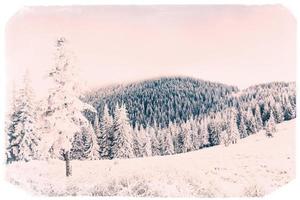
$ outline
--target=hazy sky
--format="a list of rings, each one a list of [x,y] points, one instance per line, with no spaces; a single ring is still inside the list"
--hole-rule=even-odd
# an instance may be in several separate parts
[[[296,21],[286,8],[278,5],[270,6],[230,6],[128,6],[58,7],[41,7],[25,8],[18,12],[7,24],[7,60],[9,76],[9,80],[18,79],[24,68],[30,68],[34,87],[40,91],[44,90],[42,79],[45,78],[46,71],[53,62],[54,42],[57,37],[62,36],[66,37],[69,42],[70,48],[76,56],[76,64],[81,68],[80,79],[90,87],[94,87],[114,83],[133,81],[161,76],[176,75],[183,75],[235,85],[243,88],[253,84],[272,81],[296,81]]]

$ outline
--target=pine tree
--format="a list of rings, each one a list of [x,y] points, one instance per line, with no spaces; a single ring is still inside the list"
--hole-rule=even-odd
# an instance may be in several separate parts
[[[108,159],[110,158],[111,148],[112,131],[113,119],[110,115],[109,112],[107,105],[105,105],[102,117],[100,121],[100,133],[98,138],[99,142],[100,152],[100,158],[103,159]]]
[[[219,138],[220,136],[220,144],[225,144],[223,145],[228,146],[230,143],[230,135],[231,133],[226,130],[225,130],[221,132]]]
[[[80,132],[76,132],[73,139],[72,143],[72,147],[70,151],[70,157],[71,159],[82,160],[88,159],[93,160],[99,159],[99,152],[98,145],[95,145],[94,142],[97,142],[96,135],[93,139],[94,134],[89,134],[94,131],[92,127],[92,125],[90,125],[86,127],[82,127]]]
[[[249,107],[248,107],[245,120],[246,129],[248,133],[248,135],[252,134],[257,132],[256,128],[257,124],[256,126],[256,121],[251,108]]]
[[[191,128],[189,123],[188,122],[181,124],[181,130],[178,135],[178,143],[177,148],[178,153],[183,153],[191,151],[193,149],[193,145],[191,139]]]
[[[230,119],[230,125],[228,131],[230,134],[229,133],[230,137],[230,142],[233,144],[237,143],[237,142],[240,138],[240,134],[237,126],[236,119],[234,115],[232,115]]]
[[[265,126],[267,121],[269,118],[269,114],[271,109],[270,108],[268,103],[266,102],[264,102],[263,106],[263,110],[261,114],[262,114],[262,119],[264,127]]]
[[[161,155],[170,155],[174,154],[174,147],[172,138],[169,129],[165,128],[166,129],[161,129],[158,134],[159,136],[158,135],[160,146]]]
[[[51,157],[64,159],[66,166],[66,176],[71,176],[70,155],[75,134],[86,132],[91,139],[89,151],[89,158],[94,159],[98,156],[97,148],[99,150],[94,131],[90,123],[83,114],[83,110],[87,108],[96,113],[94,108],[82,102],[79,98],[78,84],[76,82],[76,72],[75,67],[72,62],[72,58],[66,48],[66,42],[65,38],[59,38],[56,42],[55,46],[56,50],[55,57],[55,62],[48,75],[54,86],[49,91],[47,102],[47,108],[45,114],[45,131],[43,137],[43,145],[47,145],[50,153]]]
[[[281,103],[276,102],[274,106],[273,111],[275,123],[281,123],[284,119],[283,110],[281,105],[279,104]]]
[[[157,138],[155,128],[151,127],[149,127],[148,130],[148,134],[150,137],[151,144],[152,156],[155,156],[160,155],[160,149],[159,142]]]
[[[221,141],[221,131],[222,131],[220,126],[219,123],[220,119],[218,118],[214,118],[216,119],[211,119],[209,124],[208,125],[209,138],[208,138],[210,145],[210,146],[219,145]]]
[[[190,123],[191,139],[192,146],[192,150],[199,150],[200,148],[200,135],[201,137],[200,130],[201,129],[200,126],[199,121],[195,120],[196,119],[192,119],[187,121]]]
[[[261,130],[263,127],[263,123],[261,115],[260,106],[257,104],[256,103],[255,109],[255,113],[256,129],[257,131]]]
[[[207,119],[208,118],[204,117],[201,122],[200,125],[201,126],[200,131],[200,148],[207,147],[210,145],[209,141],[209,137],[207,125]]]
[[[296,112],[291,105],[290,101],[289,100],[285,100],[286,104],[285,102],[284,113],[284,120],[290,120],[296,117]]]
[[[240,137],[241,139],[247,137],[248,135],[244,121],[244,118],[242,114],[240,117],[240,122],[238,127],[240,135]]]
[[[276,128],[276,126],[273,113],[272,110],[271,110],[269,119],[266,124],[266,136],[269,137],[273,137],[275,132],[277,131]]]
[[[141,148],[142,148],[140,142],[140,137],[139,139],[140,133],[137,123],[133,131],[133,152],[135,157],[142,157]]]
[[[119,108],[117,104],[115,111],[115,115],[113,123],[113,127],[112,148],[111,154],[112,152],[111,158],[130,158],[134,157],[133,146],[132,147],[133,141],[133,137],[132,139],[133,133],[132,134],[133,131],[130,125],[126,108],[124,104],[123,103],[120,108]]]
[[[172,138],[174,150],[176,152],[177,147],[178,143],[177,144],[177,139],[179,132],[179,128],[178,128],[176,123],[170,122],[169,121],[169,126],[168,128]]]
[[[152,156],[152,152],[151,143],[150,137],[149,137],[147,129],[144,129],[142,126],[139,133],[139,138],[138,136],[140,147],[140,152],[142,157]]]
[[[16,133],[16,128],[19,122],[18,116],[19,110],[18,112],[19,106],[19,99],[16,98],[16,94],[15,85],[13,85],[12,92],[12,96],[10,101],[11,103],[9,106],[9,113],[7,117],[7,120],[5,124],[6,126],[7,137],[6,138],[6,162],[9,163],[18,160],[18,150],[19,152],[18,144],[20,139],[20,133]]]
[[[33,93],[30,84],[29,75],[27,71],[24,77],[24,88],[21,88],[19,92],[18,97],[15,96],[15,92],[13,92],[13,100],[12,113],[10,117],[10,121],[8,127],[8,137],[7,158],[7,162],[24,160],[22,161],[29,161],[38,158],[38,143],[40,139],[38,135],[37,130],[35,124],[36,121],[35,110],[33,106]]]

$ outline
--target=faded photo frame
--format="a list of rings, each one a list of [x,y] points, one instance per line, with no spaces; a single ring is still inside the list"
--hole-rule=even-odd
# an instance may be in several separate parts
[[[62,6],[24,6],[7,22],[5,35],[6,65],[6,93],[4,139],[5,181],[35,196],[165,197],[199,198],[222,197],[261,197],[270,194],[296,179],[296,19],[285,6],[277,4],[267,5],[84,5]]]

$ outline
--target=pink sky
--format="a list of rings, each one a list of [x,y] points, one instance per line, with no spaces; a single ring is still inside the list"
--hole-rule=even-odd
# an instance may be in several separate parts
[[[87,83],[88,87],[93,87],[115,83],[127,82],[161,76],[176,75],[183,75],[235,85],[243,88],[254,84],[273,81],[296,81],[296,21],[286,8],[278,5],[270,6],[230,6],[117,6],[35,7],[25,8],[19,11],[7,24],[7,61],[9,72],[9,81],[19,78],[24,68],[30,68],[35,89],[40,91],[44,90],[42,82],[47,70],[52,63],[55,39],[60,36],[65,36],[70,44],[70,48],[76,56],[76,64],[80,69],[80,80]]]

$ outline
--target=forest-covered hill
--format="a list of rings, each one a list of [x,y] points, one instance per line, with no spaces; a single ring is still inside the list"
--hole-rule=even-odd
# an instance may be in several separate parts
[[[269,101],[274,101],[274,107],[276,103],[287,104],[286,109],[296,108],[296,86],[295,82],[285,83],[287,82],[275,82],[264,84],[255,85],[241,91],[237,87],[188,77],[166,77],[162,78],[154,79],[123,85],[119,85],[97,89],[86,93],[82,96],[82,100],[94,106],[97,110],[100,118],[106,103],[112,116],[113,115],[116,103],[121,104],[125,103],[131,124],[134,128],[136,124],[145,126],[152,126],[155,124],[163,128],[169,125],[170,122],[177,123],[185,122],[191,118],[201,117],[210,113],[215,113],[224,110],[229,107],[233,107],[240,111],[243,110],[247,111],[248,107],[252,107],[253,113],[257,104],[262,114]],[[268,120],[268,113],[262,118]],[[286,120],[291,118],[286,116]]]
[[[124,103],[126,106],[131,124],[135,127],[136,123],[145,126],[153,126],[155,122],[156,124],[162,127],[168,126],[169,122],[174,122],[179,123],[187,120],[192,117],[199,116],[205,114],[222,110],[231,104],[232,98],[231,94],[239,91],[237,87],[186,77],[166,77],[162,78],[154,79],[128,84],[129,85],[119,85],[91,91],[83,95],[83,100],[92,105],[97,109],[99,114],[103,113],[104,105],[107,104],[112,116],[116,103],[120,104]]]

